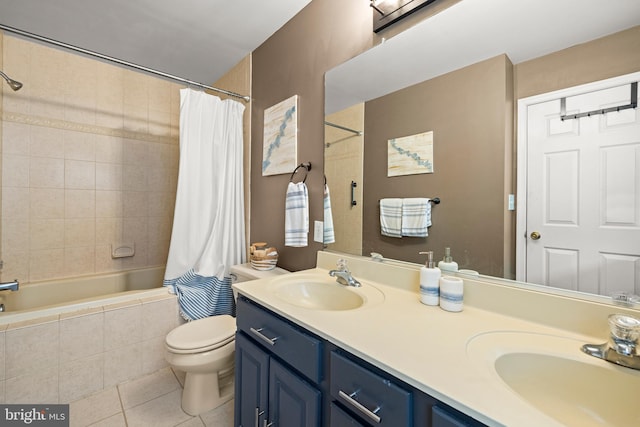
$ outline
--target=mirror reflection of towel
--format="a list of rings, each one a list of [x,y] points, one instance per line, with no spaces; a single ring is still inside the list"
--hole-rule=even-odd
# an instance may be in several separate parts
[[[380,200],[380,214],[381,234],[384,236],[400,238],[402,237],[401,231],[402,215],[402,199],[398,198],[386,198]]]
[[[305,182],[294,183],[289,181],[285,199],[285,246],[298,247],[306,247],[308,243],[309,222],[308,193]]]
[[[324,207],[323,230],[323,243],[326,244],[334,243],[335,239],[334,228],[332,216],[330,196],[329,188],[326,183],[324,186]]]
[[[409,237],[428,237],[428,228],[431,224],[431,208],[430,199],[426,198],[405,198],[402,202],[402,216],[401,235]]]

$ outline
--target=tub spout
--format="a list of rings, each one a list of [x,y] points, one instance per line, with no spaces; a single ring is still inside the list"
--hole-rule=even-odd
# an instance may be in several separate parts
[[[5,290],[18,291],[19,289],[19,283],[17,279],[16,280],[9,282],[4,282],[0,283],[0,291]]]

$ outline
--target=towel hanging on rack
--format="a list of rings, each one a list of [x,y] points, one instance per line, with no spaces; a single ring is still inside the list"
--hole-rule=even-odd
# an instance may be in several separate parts
[[[335,237],[331,206],[330,195],[329,188],[326,182],[326,178],[325,176],[324,193],[324,204],[323,227],[323,244],[335,243]]]
[[[428,227],[431,226],[431,206],[430,199],[426,198],[404,198],[402,205],[402,219],[401,232],[402,236],[413,237],[428,237]]]
[[[285,246],[298,247],[306,247],[308,243],[309,222],[308,193],[306,184],[302,181],[297,183],[289,182],[286,194],[285,203]]]

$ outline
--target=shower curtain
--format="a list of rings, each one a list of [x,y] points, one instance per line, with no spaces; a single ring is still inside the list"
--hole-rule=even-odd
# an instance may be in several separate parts
[[[213,315],[228,314],[235,315],[235,303],[231,287],[230,266],[246,262],[243,187],[243,154],[242,121],[244,105],[234,100],[222,100],[218,97],[190,89],[180,89],[180,155],[178,181],[172,235],[163,285],[171,287],[178,297],[181,315],[189,321]]]

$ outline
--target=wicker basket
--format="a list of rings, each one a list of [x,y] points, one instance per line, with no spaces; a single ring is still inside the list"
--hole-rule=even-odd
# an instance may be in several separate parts
[[[278,254],[275,247],[270,247],[264,242],[259,242],[250,244],[250,262],[252,267],[257,270],[261,270],[263,271],[275,269],[278,259]]]

